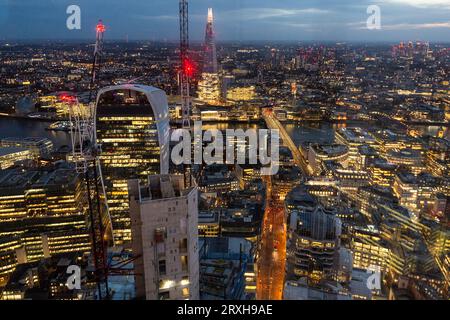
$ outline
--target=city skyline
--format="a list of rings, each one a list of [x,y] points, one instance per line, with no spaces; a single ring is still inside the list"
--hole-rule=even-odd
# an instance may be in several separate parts
[[[8,3],[10,11],[0,11],[0,245],[0,300],[177,300],[185,306],[176,308],[178,315],[220,314],[212,307],[191,307],[184,300],[222,301],[230,315],[272,315],[272,300],[450,300],[450,43],[442,42],[448,39],[450,0],[356,0],[334,1],[287,0],[173,1],[80,1],[76,4],[61,0],[15,2],[0,0],[0,8]],[[10,38],[24,36],[21,40],[2,41],[2,32]],[[55,40],[38,40],[38,36],[50,37]]]
[[[285,41],[349,41],[366,42],[418,40],[436,42],[447,42],[450,37],[450,0],[418,0],[408,1],[404,0],[324,1],[298,1],[290,0],[281,2],[272,0],[257,1],[253,0],[240,1],[200,0],[190,4],[190,35],[192,41],[202,41],[208,8],[212,7],[215,11],[216,35],[217,41],[268,41],[272,40]],[[133,0],[125,2],[119,1],[88,1],[82,0],[77,2],[45,0],[38,3],[27,0],[19,2],[0,1],[0,40],[24,40],[53,39],[82,40],[91,38],[96,21],[101,17],[107,26],[109,40],[157,40],[176,41],[178,37],[178,2],[155,0],[149,3]],[[69,16],[66,12],[67,6],[75,4],[81,8],[81,30],[68,30],[65,22]],[[367,30],[365,21],[370,17],[366,9],[371,5],[378,5],[381,10],[381,30]]]

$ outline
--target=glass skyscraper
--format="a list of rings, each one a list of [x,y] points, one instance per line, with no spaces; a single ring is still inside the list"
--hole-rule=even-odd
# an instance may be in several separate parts
[[[150,174],[167,174],[169,166],[169,119],[167,99],[165,92],[154,87],[131,84],[126,84],[104,88],[98,93],[96,111],[96,140],[101,149],[100,154],[101,167],[106,189],[109,210],[112,222],[114,240],[116,244],[127,244],[131,239],[130,220],[129,211],[127,181],[131,179],[138,179],[145,182]]]

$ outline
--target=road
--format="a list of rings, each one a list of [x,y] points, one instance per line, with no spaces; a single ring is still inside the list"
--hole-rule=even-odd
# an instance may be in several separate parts
[[[286,256],[286,226],[285,221],[284,208],[280,202],[272,200],[272,195],[271,178],[266,176],[265,180],[267,187],[267,201],[262,234],[260,245],[259,257],[257,263],[257,287],[256,296],[258,300],[281,300],[284,283]]]
[[[272,193],[271,177],[269,176],[264,178],[267,189],[266,209],[263,223],[263,227],[259,249],[259,254],[257,262],[257,283],[256,298],[259,300],[281,300],[284,286],[285,269],[286,261],[286,236],[287,230],[285,218],[284,205],[279,199],[274,199]],[[283,126],[274,115],[270,109],[263,110],[263,116],[269,129],[278,129],[283,142],[291,151],[295,163],[303,172],[304,177],[308,177],[312,170]]]
[[[265,109],[263,112],[263,117],[269,129],[278,129],[280,134],[280,138],[282,139],[284,145],[289,148],[293,156],[294,161],[297,166],[302,170],[304,177],[308,176],[312,173],[312,169],[308,164],[306,160],[302,155],[298,148],[295,144],[292,139],[278,119],[276,118],[271,109]]]

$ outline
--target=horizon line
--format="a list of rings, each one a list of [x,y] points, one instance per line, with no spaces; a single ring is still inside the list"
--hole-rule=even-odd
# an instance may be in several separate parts
[[[284,43],[307,42],[332,43],[363,43],[367,44],[374,43],[388,43],[411,42],[424,42],[432,44],[450,44],[450,40],[419,40],[417,39],[413,40],[409,39],[387,40],[326,40],[305,39],[279,40],[272,39],[260,40],[256,39],[252,40],[233,40],[224,40],[216,41],[216,44],[225,43],[262,43],[277,42]],[[7,44],[13,42],[26,42],[30,43],[41,42],[51,42],[84,43],[95,42],[95,39],[81,38],[68,39],[66,38],[17,38],[15,39],[0,39],[0,43]],[[161,43],[174,44],[179,44],[179,40],[173,39],[134,39],[113,38],[109,39],[105,39],[103,43],[114,42],[130,43],[143,42]],[[203,44],[204,40],[191,40],[190,43],[195,44]]]

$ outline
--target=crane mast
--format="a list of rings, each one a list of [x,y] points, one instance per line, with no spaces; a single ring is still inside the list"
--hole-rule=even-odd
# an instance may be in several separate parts
[[[94,51],[92,70],[90,86],[90,102],[92,99],[92,95],[96,89],[98,78],[98,74],[100,73],[101,59],[103,52],[103,39],[106,28],[100,19],[96,27],[96,41]]]
[[[77,97],[68,97],[66,102],[69,107],[69,114],[71,126],[72,160],[75,164],[77,172],[84,175],[86,192],[89,227],[91,235],[92,250],[92,254],[94,266],[94,279],[97,284],[98,294],[98,299],[109,298],[108,279],[107,247],[108,235],[107,230],[111,231],[110,241],[113,242],[112,233],[112,226],[107,203],[105,188],[103,180],[99,158],[100,149],[96,142],[95,127],[95,101],[91,101],[97,88],[98,77],[101,65],[101,58],[103,50],[103,35],[105,31],[105,27],[100,19],[96,27],[96,39],[90,85],[89,89],[90,93],[89,105],[87,110],[79,103]]]
[[[180,58],[181,64],[180,77],[180,81],[182,104],[182,127],[185,129],[189,129],[191,126],[190,120],[191,112],[190,85],[190,77],[192,73],[193,69],[191,62],[190,62],[188,50],[189,50],[189,34],[188,11],[188,0],[180,0],[179,5],[180,33]]]

